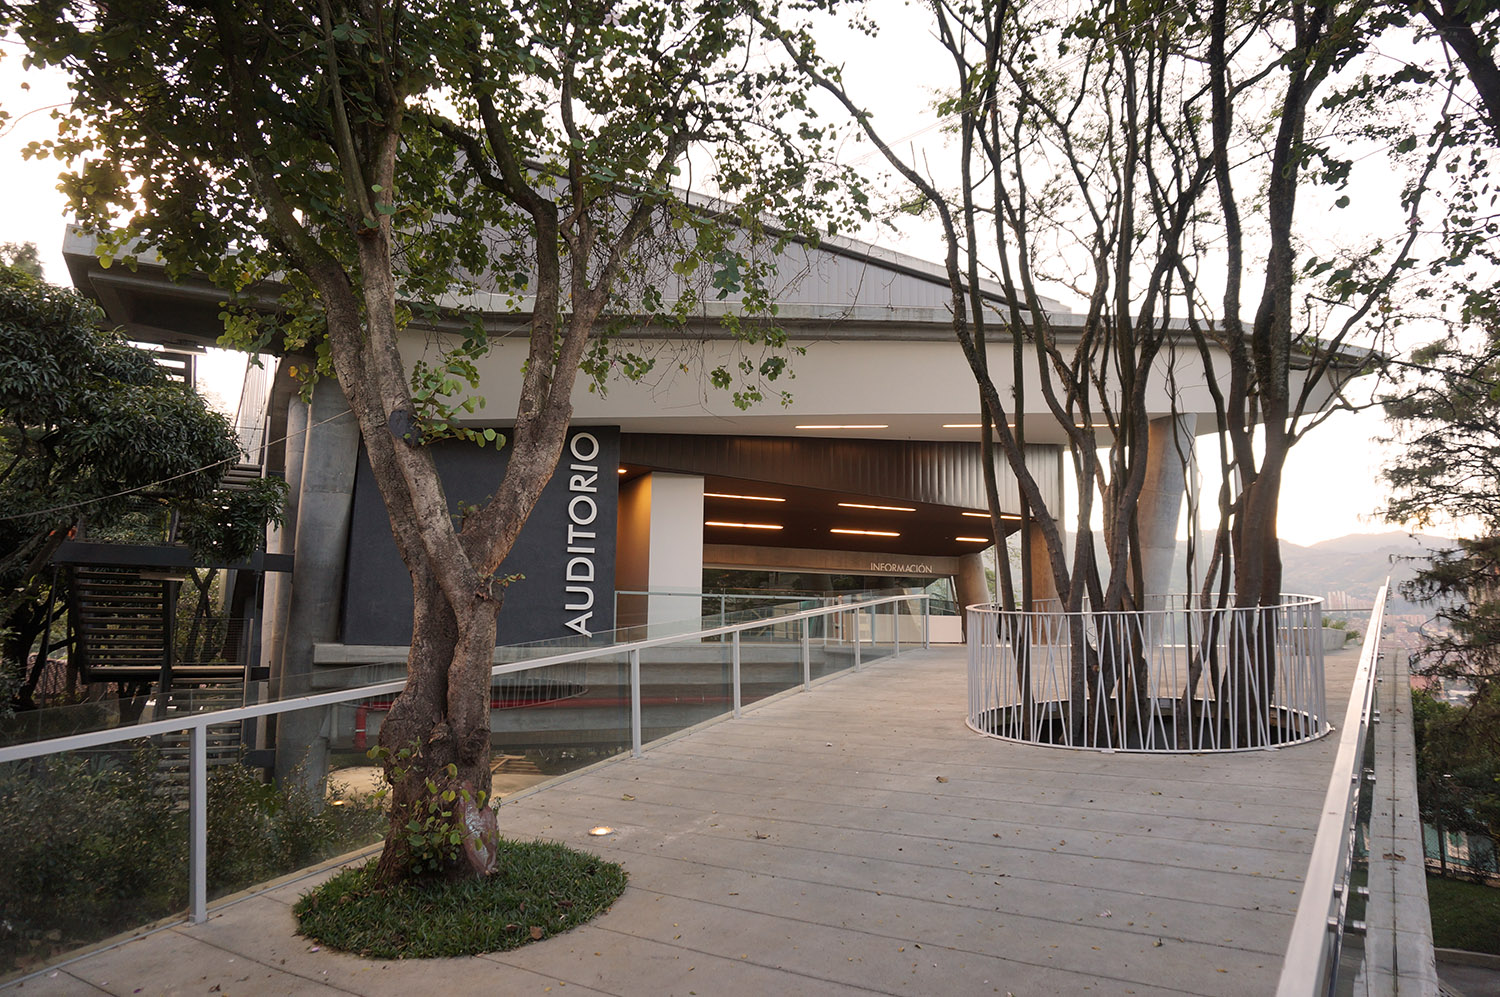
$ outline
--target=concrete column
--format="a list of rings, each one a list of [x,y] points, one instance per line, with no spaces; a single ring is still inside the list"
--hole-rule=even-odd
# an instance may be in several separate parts
[[[306,440],[300,474],[291,592],[283,637],[282,664],[279,684],[283,697],[306,694],[311,688],[313,643],[334,641],[338,634],[352,506],[354,477],[359,456],[359,429],[338,385],[329,379],[317,383],[307,415]],[[328,734],[326,709],[282,715],[278,724],[276,775],[284,779],[302,765],[304,780],[314,784],[326,775]]]
[[[653,627],[690,620],[695,628],[702,612],[703,530],[703,480],[700,476],[653,472],[622,486],[618,524],[616,586],[622,590],[650,591],[651,596],[622,603],[622,622]],[[639,612],[644,601],[644,620]]]
[[[959,559],[959,569],[955,576],[955,594],[960,612],[969,605],[990,603],[991,598],[985,572],[983,558],[980,553],[963,554]]]
[[[1029,571],[1032,581],[1033,609],[1045,611],[1058,609],[1059,594],[1056,585],[1044,533],[1038,524],[1031,522],[1027,527],[1030,534],[1030,565],[1023,565],[1023,570]],[[1071,550],[1064,555],[1071,555]]]
[[[1195,472],[1194,434],[1197,416],[1189,414],[1155,419],[1149,423],[1145,481],[1138,502],[1137,510],[1144,590],[1142,602],[1143,608],[1159,608],[1163,601],[1159,598],[1187,585],[1186,579],[1172,578],[1172,569],[1177,547],[1177,532],[1188,475]]]
[[[267,552],[281,554],[293,553],[309,405],[294,393],[287,401],[286,407],[283,467],[288,490],[282,525],[268,531]],[[284,644],[290,603],[292,579],[287,572],[268,572],[265,577],[262,630],[263,659],[269,670],[271,694],[278,697],[283,668]]]
[[[982,555],[978,552],[962,555],[959,559],[959,569],[954,577],[955,591],[958,612],[962,620],[963,632],[967,638],[967,616],[966,609],[969,605],[990,603],[991,598],[985,573]]]

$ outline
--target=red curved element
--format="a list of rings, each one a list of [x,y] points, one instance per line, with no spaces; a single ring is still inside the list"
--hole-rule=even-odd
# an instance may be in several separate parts
[[[524,699],[491,699],[491,710],[521,708],[534,709],[567,708],[603,709],[608,708],[628,708],[632,702],[629,697],[611,696],[566,698],[540,703]],[[673,695],[641,697],[641,707],[689,704],[727,704],[732,701],[730,695],[705,695],[695,696]],[[356,750],[365,750],[367,746],[367,718],[370,711],[384,712],[389,710],[394,700],[382,700],[359,705],[355,711],[353,746]]]

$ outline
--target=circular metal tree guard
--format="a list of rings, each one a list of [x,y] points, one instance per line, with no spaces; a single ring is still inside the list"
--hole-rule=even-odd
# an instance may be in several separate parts
[[[1277,748],[1318,738],[1330,732],[1326,709],[1320,599],[1285,594],[1278,606],[1202,606],[1192,597],[1156,596],[1141,610],[1064,612],[1056,602],[1031,613],[984,605],[969,606],[968,726],[984,735],[1032,744],[1129,752],[1210,752]]]

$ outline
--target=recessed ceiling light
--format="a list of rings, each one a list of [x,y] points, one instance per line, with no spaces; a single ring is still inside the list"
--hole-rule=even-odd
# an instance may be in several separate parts
[[[838,502],[838,506],[846,508],[852,508],[872,510],[911,512],[916,511],[914,507],[908,507],[884,505],[844,502]]]
[[[710,497],[727,499],[768,502],[786,502],[785,498],[777,497],[749,495],[726,493],[720,493],[704,492],[704,497]]]
[[[749,523],[720,521],[705,521],[706,526],[767,530],[779,530],[783,529],[783,525],[771,524]]]
[[[981,428],[982,424],[978,423],[965,423],[961,424],[943,424],[941,428],[948,429],[976,429]],[[1108,422],[1084,424],[1078,421],[1073,424],[1078,428],[1083,428],[1087,425],[1088,428],[1109,428]],[[1012,429],[1016,428],[1016,424],[1012,422],[1008,422],[1007,427]]]
[[[804,424],[794,427],[800,430],[843,430],[866,429],[884,429],[889,428],[888,424]]]
[[[989,513],[984,512],[962,511],[963,516],[988,519]],[[999,518],[1003,520],[1008,520],[1019,521],[1022,517],[1018,514],[1000,513]]]
[[[831,528],[830,533],[887,537],[898,537],[902,534],[898,532],[842,528]]]
[[[991,538],[962,536],[958,536],[954,538],[956,541],[967,542],[984,543],[988,544],[993,542]]]

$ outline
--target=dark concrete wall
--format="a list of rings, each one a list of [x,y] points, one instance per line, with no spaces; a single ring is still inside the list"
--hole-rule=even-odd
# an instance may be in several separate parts
[[[579,624],[592,633],[613,629],[616,526],[618,495],[619,432],[616,427],[585,427],[571,430],[558,468],[498,573],[526,575],[508,587],[499,619],[499,641],[503,645],[579,635],[567,625],[590,611],[593,615]],[[412,619],[410,581],[391,534],[388,517],[363,450],[356,479],[343,613],[343,644],[402,645],[410,643]],[[493,493],[505,471],[508,453],[448,440],[432,445],[450,505],[456,513],[459,501],[478,505]],[[574,528],[596,534],[590,539],[574,538],[575,551],[569,552],[570,504],[583,495],[591,500],[595,516],[592,523]],[[575,578],[588,570],[576,559],[591,561],[593,582],[568,581],[566,573],[571,562]],[[591,588],[593,600],[588,610],[565,608],[570,604],[580,607],[588,597],[566,589],[571,585]],[[598,441],[599,454],[581,462],[572,451],[588,454],[594,447],[578,436],[588,433]],[[574,519],[587,518],[590,504],[582,500],[572,507]],[[572,469],[574,464],[597,468],[597,473]]]

